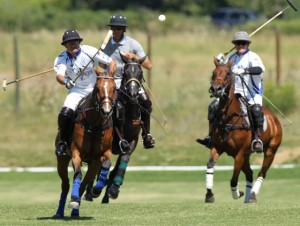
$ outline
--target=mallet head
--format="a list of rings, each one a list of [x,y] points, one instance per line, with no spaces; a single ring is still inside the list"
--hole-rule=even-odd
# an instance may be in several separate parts
[[[2,87],[4,91],[6,91],[7,81],[5,78],[3,80]]]

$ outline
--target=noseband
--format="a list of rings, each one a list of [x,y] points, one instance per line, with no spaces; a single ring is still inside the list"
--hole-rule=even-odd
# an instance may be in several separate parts
[[[230,79],[231,74],[229,71],[226,75],[226,77],[230,77],[229,78],[225,78],[221,85],[219,85],[219,83],[217,88],[214,88],[213,81],[211,81],[211,86],[209,90],[209,93],[211,93],[211,97],[221,98],[225,98],[228,97],[227,91],[231,84],[231,80],[233,79]]]
[[[95,109],[97,112],[100,111],[100,106],[102,106],[102,104],[107,103],[111,105],[115,104],[114,103],[114,99],[113,98],[108,96],[109,95],[104,95],[104,96],[100,98],[98,92],[96,92],[95,99]],[[110,76],[104,75],[100,75],[102,76],[97,76],[97,79],[101,78],[108,79],[113,79],[114,81],[114,78]],[[97,89],[100,90],[98,86],[97,85]]]
[[[140,83],[139,79],[135,78],[132,78],[128,79],[124,85],[125,88],[129,83],[133,81],[137,83],[139,87],[140,85],[141,87],[141,81]],[[139,63],[134,62],[131,62],[126,64],[127,65],[131,64],[132,65],[138,65],[140,70],[141,68],[141,67]],[[134,68],[132,68],[133,73],[134,72]]]

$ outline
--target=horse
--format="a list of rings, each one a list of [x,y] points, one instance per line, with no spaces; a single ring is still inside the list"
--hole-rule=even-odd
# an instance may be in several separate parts
[[[144,57],[139,60],[129,59],[120,54],[123,61],[125,63],[123,76],[120,88],[118,91],[119,98],[118,99],[122,101],[125,109],[125,115],[123,137],[121,135],[116,126],[114,126],[113,150],[113,154],[118,156],[114,168],[110,173],[105,193],[102,200],[102,203],[109,203],[109,198],[113,199],[117,199],[120,191],[120,188],[123,183],[127,167],[131,156],[137,146],[141,129],[143,129],[143,123],[141,120],[141,112],[142,108],[138,102],[139,96],[139,90],[142,86],[143,78],[143,73],[141,64],[144,60]],[[99,197],[99,193],[95,196],[93,191],[95,186],[92,188],[87,187],[85,197],[86,200],[91,201],[95,198]],[[126,141],[128,149],[126,150],[123,149],[121,143]],[[114,114],[118,114],[116,111]]]
[[[82,195],[88,183],[94,180],[99,171],[98,180],[96,186],[96,192],[100,190],[105,186],[109,169],[111,165],[113,130],[112,112],[115,99],[115,95],[116,85],[113,77],[105,72],[100,72],[98,68],[94,68],[97,75],[96,83],[91,93],[80,101],[78,105],[72,135],[70,139],[71,143],[67,151],[67,155],[57,156],[57,168],[58,174],[61,179],[61,194],[57,211],[53,218],[63,218],[65,205],[70,186],[68,175],[68,166],[71,160],[74,171],[73,184],[71,196],[71,200],[68,207],[72,208],[71,217],[79,217],[79,208]],[[81,172],[82,163],[87,163],[88,168],[86,173],[82,181],[82,170]],[[57,135],[56,142],[59,140]]]
[[[254,185],[252,187],[253,179],[253,172],[250,165],[251,143],[253,136],[251,116],[249,109],[244,110],[247,106],[247,101],[237,94],[234,94],[234,76],[231,72],[232,61],[225,64],[219,63],[216,58],[214,61],[215,67],[212,74],[210,91],[213,97],[219,98],[219,105],[216,111],[215,118],[215,122],[212,126],[212,135],[210,155],[207,165],[206,176],[206,188],[205,203],[213,203],[215,200],[212,190],[213,186],[213,181],[214,167],[219,157],[225,152],[234,159],[234,165],[233,174],[230,183],[232,195],[233,199],[238,199],[244,196],[244,192],[239,190],[238,183],[239,175],[241,171],[245,174],[246,180],[246,187],[244,201],[246,203],[256,203],[258,194],[267,172],[271,165],[282,140],[282,127],[277,117],[267,108],[263,106],[264,118],[264,131],[262,135],[263,149],[263,162]]]

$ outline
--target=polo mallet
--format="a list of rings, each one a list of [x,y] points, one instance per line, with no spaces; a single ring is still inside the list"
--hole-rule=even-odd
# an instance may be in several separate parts
[[[45,74],[49,72],[55,71],[53,70],[55,69],[51,69],[49,70],[48,70],[35,74],[28,76],[18,79],[17,79],[13,81],[7,82],[8,81],[4,78],[3,80],[2,87],[5,92],[6,90],[6,86],[11,84],[16,83],[20,81],[24,80],[37,76]]]
[[[82,76],[82,75],[88,66],[93,60],[100,50],[102,50],[100,51],[104,50],[108,42],[112,35],[112,30],[109,30],[104,39],[100,47],[90,60],[86,66],[85,64],[85,66],[79,73],[73,81],[75,83],[80,76]]]
[[[260,30],[266,25],[272,21],[280,15],[286,10],[291,7],[292,8],[297,12],[298,10],[294,4],[289,0],[287,0],[287,1],[289,5],[284,9],[277,13],[277,14],[267,21],[262,25],[250,34],[249,37],[253,36],[256,33]],[[224,53],[225,56],[229,54],[229,53],[235,49],[235,47],[233,47],[233,48],[229,50],[230,51]]]

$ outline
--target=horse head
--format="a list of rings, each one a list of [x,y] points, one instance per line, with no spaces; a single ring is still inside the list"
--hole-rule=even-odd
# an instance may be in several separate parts
[[[129,59],[127,58],[121,54],[120,54],[122,59],[125,64],[124,69],[122,82],[122,86],[127,94],[132,98],[136,98],[138,95],[139,90],[142,85],[143,75],[141,64],[144,60],[144,58],[143,58],[139,60],[133,59],[135,58]]]
[[[209,90],[209,91],[213,97],[221,98],[225,98],[228,94],[231,82],[231,66],[233,62],[231,61],[225,64],[223,63],[219,63],[217,59],[215,57],[214,62],[214,63],[216,67],[213,71],[211,79],[211,86]]]
[[[115,100],[115,95],[116,85],[114,79],[114,77],[110,75],[106,72],[100,72],[98,68],[94,69],[97,75],[96,83],[93,92],[93,97],[96,111],[100,111],[102,117],[110,117],[112,113],[113,109],[113,105]]]

